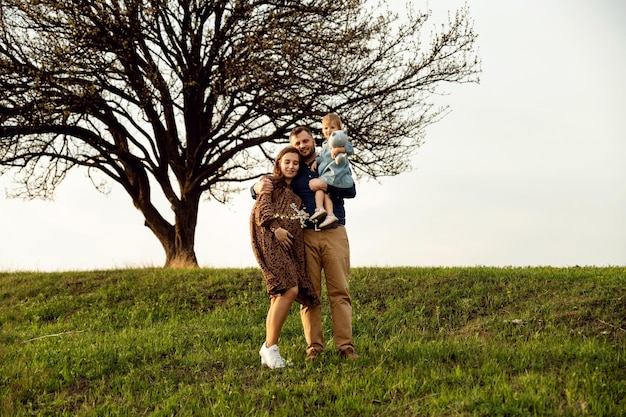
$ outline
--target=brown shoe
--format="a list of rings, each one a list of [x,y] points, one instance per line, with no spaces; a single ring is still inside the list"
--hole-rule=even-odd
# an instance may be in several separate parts
[[[311,349],[307,354],[305,358],[305,361],[313,361],[317,359],[320,356],[321,352],[321,351],[315,349]]]
[[[354,360],[359,358],[360,357],[357,353],[356,355],[354,348],[350,347],[347,348],[340,351],[340,356],[344,359]]]

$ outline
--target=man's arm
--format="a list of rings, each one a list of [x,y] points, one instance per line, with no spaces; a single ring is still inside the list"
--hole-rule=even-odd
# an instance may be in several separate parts
[[[356,190],[355,185],[349,188],[339,188],[328,184],[324,181],[318,178],[309,180],[309,185],[312,191],[323,190],[334,197],[345,198],[354,198],[356,195]]]
[[[354,198],[356,195],[356,189],[355,185],[349,188],[340,188],[329,185],[327,185],[327,191],[330,195],[342,198]]]
[[[266,176],[264,176],[256,183],[250,188],[251,197],[256,200],[257,196],[266,193],[271,193],[273,190],[273,184],[270,178]]]

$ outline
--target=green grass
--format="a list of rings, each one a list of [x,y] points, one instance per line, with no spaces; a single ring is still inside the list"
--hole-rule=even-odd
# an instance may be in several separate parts
[[[264,321],[268,303],[258,269],[132,270],[55,273],[0,273],[0,415],[95,416],[294,416],[301,415],[324,416],[615,416],[626,415],[626,267],[541,268],[474,268],[354,268],[351,279],[355,345],[362,357],[356,361],[341,360],[333,346],[329,314],[325,314],[327,349],[318,361],[306,364],[300,319],[295,305],[280,338],[281,351],[295,366],[281,370],[261,369],[258,351],[264,337]]]

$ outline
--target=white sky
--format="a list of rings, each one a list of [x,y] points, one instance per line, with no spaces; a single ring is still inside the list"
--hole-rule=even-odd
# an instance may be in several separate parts
[[[480,85],[445,86],[452,113],[428,129],[426,142],[415,155],[413,171],[394,178],[358,183],[357,198],[345,203],[353,266],[521,266],[626,265],[626,26],[626,3],[621,0],[468,0],[478,36],[483,68]],[[30,270],[49,271],[161,266],[165,260],[162,249],[125,193],[116,187],[108,197],[98,193],[80,171],[59,188],[54,202],[6,200],[0,190],[0,271]],[[249,244],[248,217],[253,202],[244,191],[228,207],[206,202],[201,205],[196,250],[201,267],[237,267],[256,266]],[[465,1],[444,0],[414,1],[419,8],[428,4],[441,19],[446,10],[461,7]]]

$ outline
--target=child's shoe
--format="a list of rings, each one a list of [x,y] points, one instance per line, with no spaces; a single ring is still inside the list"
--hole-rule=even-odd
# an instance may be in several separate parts
[[[332,214],[328,215],[327,215],[323,222],[319,225],[319,229],[322,229],[327,228],[338,222],[339,219],[335,216]]]
[[[310,218],[309,220],[311,221],[315,221],[327,215],[327,213],[325,209],[323,208],[318,208],[320,209],[316,209],[314,213]]]

